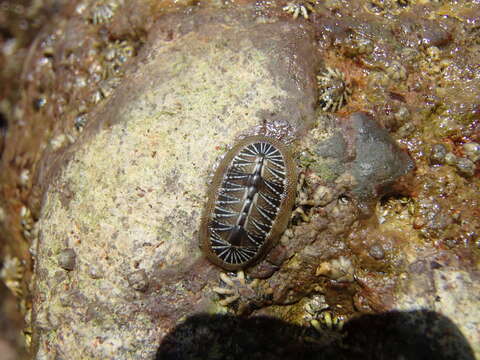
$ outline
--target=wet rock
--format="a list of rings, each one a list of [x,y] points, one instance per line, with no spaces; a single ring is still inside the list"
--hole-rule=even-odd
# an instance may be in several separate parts
[[[445,155],[445,163],[449,165],[456,165],[458,159],[456,155],[450,152]]]
[[[294,237],[289,241],[284,243],[287,262],[268,280],[273,292],[273,303],[288,304],[300,299],[317,279],[328,279],[345,284],[353,282],[355,267],[350,253],[345,249],[344,238],[351,230],[353,224],[362,216],[368,216],[370,207],[381,195],[390,190],[390,186],[413,168],[413,163],[409,156],[397,146],[387,131],[380,127],[372,117],[362,113],[355,113],[348,118],[339,121],[329,116],[319,117],[319,126],[302,140],[300,161],[304,172],[306,186],[300,190],[299,203],[305,214],[302,218],[305,223],[294,227]],[[378,243],[377,248],[373,247],[372,255],[364,254],[374,263],[385,258],[385,250]],[[373,263],[372,268],[384,269],[386,265]],[[328,202],[322,194],[328,194]]]
[[[168,332],[190,342],[192,329],[228,349],[225,333],[237,334],[233,341],[246,339],[238,323],[218,320],[217,331],[185,326],[185,333],[171,331],[179,319],[197,311],[225,311],[212,303],[211,289],[218,285],[218,269],[202,260],[195,241],[195,225],[202,208],[210,167],[239,134],[252,126],[283,127],[314,141],[301,148],[298,211],[286,236],[257,271],[272,303],[289,306],[270,306],[256,310],[256,314],[268,314],[305,325],[298,333],[313,329],[305,320],[304,301],[320,294],[331,319],[355,317],[364,312],[427,308],[404,317],[367,315],[367,321],[347,328],[349,339],[358,339],[339,349],[315,349],[314,356],[337,357],[349,345],[362,352],[346,358],[361,358],[365,353],[388,357],[418,355],[418,348],[432,350],[428,358],[472,359],[470,347],[479,355],[477,302],[480,190],[477,176],[460,176],[456,162],[463,157],[476,162],[474,143],[478,142],[479,96],[478,5],[472,2],[365,0],[314,2],[308,20],[282,12],[282,1],[211,1],[223,9],[208,9],[210,1],[70,1],[68,6],[44,2],[34,10],[21,6],[6,14],[0,35],[0,63],[4,65],[0,80],[0,146],[0,231],[5,245],[0,254],[14,257],[22,267],[7,283],[24,312],[34,299],[33,351],[38,358],[153,358],[159,342]],[[366,111],[407,150],[417,164],[416,175],[393,189],[382,177],[359,175],[356,128],[351,125],[351,111]],[[347,105],[315,118],[313,110],[321,89],[315,89],[315,75],[327,67],[341,71],[354,90]],[[79,260],[71,273],[59,268],[57,254],[66,247],[75,249]],[[148,275],[148,287],[142,293],[128,284],[128,274],[141,267]],[[452,166],[430,166],[430,149],[440,143],[449,147],[444,161]],[[50,14],[52,24],[37,36],[30,51],[22,35],[39,27]],[[398,333],[414,347],[398,347]],[[464,343],[465,355],[447,352]],[[33,260],[37,264],[35,278],[30,282]],[[42,188],[51,186],[42,203]],[[411,332],[403,325],[411,323],[418,332]],[[179,6],[194,5],[174,15]],[[396,191],[376,202],[390,188]],[[280,347],[291,342],[281,336]],[[200,335],[200,358],[205,343]],[[396,173],[388,163],[386,172]],[[318,126],[309,132],[315,119]]]
[[[475,166],[474,162],[469,159],[465,158],[459,158],[456,163],[456,167],[458,172],[463,176],[468,177],[472,177],[475,173]]]
[[[431,199],[422,199],[424,198],[418,200],[415,212],[415,217],[414,226],[418,228],[425,237],[438,237],[446,228],[452,224],[453,220],[446,209],[438,201]]]
[[[445,162],[445,158],[447,154],[447,150],[444,144],[435,144],[432,148],[429,159],[431,164],[433,165],[437,165],[442,164]]]
[[[353,115],[349,118],[354,143],[355,159],[352,164],[351,170],[357,184],[353,189],[354,194],[363,199],[366,199],[377,196],[387,189],[387,186],[392,184],[395,180],[411,171],[414,165],[413,162],[405,152],[400,150],[386,130],[382,128],[369,116],[363,113],[358,113]]]
[[[376,198],[387,190],[388,186],[395,182],[399,177],[404,175],[413,169],[413,163],[409,156],[397,146],[386,130],[380,127],[372,117],[364,113],[355,113],[340,124],[335,123],[326,125],[332,135],[318,141],[314,144],[310,142],[308,146],[314,149],[316,157],[315,162],[311,166],[322,179],[327,182],[340,181],[345,181],[347,172],[352,177],[350,190],[360,199],[364,200]],[[338,180],[343,176],[344,180]]]
[[[479,158],[480,160],[480,144],[473,142],[469,142],[471,143],[465,143],[463,146],[465,153],[471,161],[476,162]]]

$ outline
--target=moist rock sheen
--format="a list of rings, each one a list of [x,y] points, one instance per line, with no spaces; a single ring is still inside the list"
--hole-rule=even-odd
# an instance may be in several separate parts
[[[332,135],[324,140],[320,140],[315,146],[315,154],[320,157],[328,169],[327,173],[322,174],[323,178],[332,180],[348,171],[354,179],[354,184],[350,192],[359,199],[368,201],[384,194],[385,190],[396,180],[413,169],[413,162],[406,152],[400,150],[387,131],[379,125],[374,117],[362,112],[358,112],[351,115],[340,124],[330,125]]]
[[[394,182],[394,180],[412,170],[414,165],[409,156],[404,152],[397,150],[397,146],[386,130],[382,128],[369,116],[363,113],[355,113],[350,118],[351,125],[355,134],[355,150],[356,158],[352,165],[351,171],[358,184],[352,191],[360,198],[367,199],[376,196],[382,193],[382,188],[386,187]]]
[[[244,12],[209,10],[200,10],[194,14],[168,16],[156,25],[143,52],[109,100],[92,114],[82,138],[64,153],[56,165],[44,171],[41,181],[49,186],[45,196],[38,225],[40,230],[36,261],[33,301],[33,345],[37,360],[58,356],[70,359],[148,359],[154,356],[160,340],[182,317],[202,309],[204,298],[200,289],[218,276],[216,269],[201,257],[196,236],[212,166],[225,146],[233,143],[236,136],[266,120],[270,123],[287,119],[294,132],[305,132],[314,122],[314,82],[316,67],[314,53],[313,36],[305,26],[289,21],[273,21],[268,24],[255,23],[254,12],[246,8]],[[64,248],[71,248],[76,254],[75,268],[67,274],[58,264],[57,258]],[[132,274],[145,274],[140,285],[132,281]]]

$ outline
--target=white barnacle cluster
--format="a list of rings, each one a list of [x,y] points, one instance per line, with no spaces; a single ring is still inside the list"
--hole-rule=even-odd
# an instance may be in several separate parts
[[[321,332],[324,330],[330,330],[341,331],[343,327],[345,319],[343,315],[337,315],[329,309],[330,307],[327,303],[324,295],[315,295],[305,303],[304,308],[306,314],[304,318],[313,328],[319,332]]]
[[[213,288],[213,291],[220,295],[225,297],[218,303],[222,306],[227,306],[231,304],[240,299],[241,293],[245,293],[245,289],[251,290],[247,292],[251,292],[259,285],[258,279],[256,279],[249,284],[246,282],[244,271],[239,271],[236,276],[231,277],[224,273],[220,273],[220,278],[227,287],[217,287]]]
[[[107,78],[113,75],[120,74],[123,66],[129,59],[135,55],[135,50],[133,46],[129,41],[123,40],[117,40],[109,43],[103,51],[102,54],[106,68],[106,74],[104,74],[104,78]]]
[[[31,212],[29,208],[25,206],[22,206],[20,213],[21,223],[23,235],[26,237],[24,238],[30,239],[34,225],[34,220]]]
[[[119,0],[103,0],[101,1],[97,1],[94,5],[91,10],[91,19],[92,23],[96,25],[105,23],[109,21],[114,15],[116,10],[121,4]]]
[[[370,13],[378,15],[384,15],[389,14],[396,15],[400,14],[403,10],[407,9],[413,2],[412,0],[369,0],[363,7]]]
[[[347,103],[352,93],[350,85],[341,71],[327,67],[325,72],[317,75],[317,82],[319,93],[319,102],[322,110],[327,111],[336,112]]]
[[[287,12],[292,14],[294,19],[295,19],[300,15],[301,15],[306,19],[310,18],[309,17],[309,13],[314,12],[315,12],[315,6],[318,2],[315,0],[308,0],[304,1],[299,1],[291,2],[287,3],[287,5],[283,7],[283,10]]]
[[[23,271],[23,266],[18,258],[6,255],[3,262],[3,266],[0,272],[0,277],[5,284],[12,292],[15,296],[20,297],[22,294],[21,283]]]

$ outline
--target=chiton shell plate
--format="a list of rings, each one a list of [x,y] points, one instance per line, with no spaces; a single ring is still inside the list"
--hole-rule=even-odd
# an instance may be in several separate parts
[[[287,226],[295,199],[296,179],[296,169],[292,156],[284,144],[275,139],[260,135],[244,138],[225,155],[216,171],[209,191],[207,204],[202,219],[200,230],[200,246],[209,260],[215,264],[227,270],[237,270],[245,268],[259,261],[275,244]]]

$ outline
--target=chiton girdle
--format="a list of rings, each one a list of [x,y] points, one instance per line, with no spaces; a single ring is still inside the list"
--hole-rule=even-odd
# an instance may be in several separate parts
[[[260,135],[243,138],[225,155],[216,171],[212,181],[200,229],[200,245],[206,256],[213,263],[227,270],[237,270],[245,268],[258,262],[275,244],[287,226],[295,199],[296,181],[296,170],[294,161],[286,145],[275,139]]]

